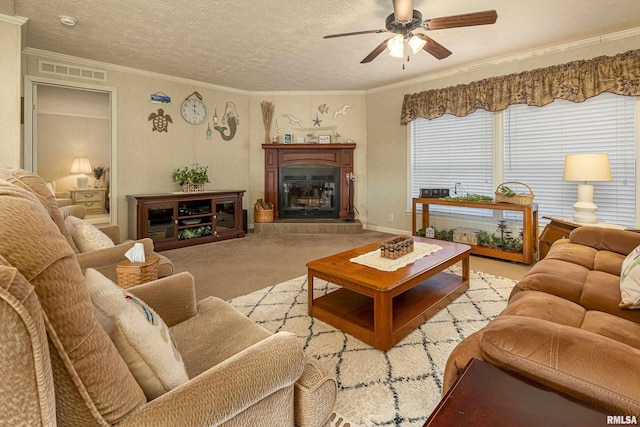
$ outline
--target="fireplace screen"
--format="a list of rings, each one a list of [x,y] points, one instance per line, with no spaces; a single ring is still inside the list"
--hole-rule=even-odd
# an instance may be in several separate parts
[[[339,218],[339,177],[340,169],[336,167],[317,165],[294,165],[280,168],[279,175],[279,210],[281,218]]]

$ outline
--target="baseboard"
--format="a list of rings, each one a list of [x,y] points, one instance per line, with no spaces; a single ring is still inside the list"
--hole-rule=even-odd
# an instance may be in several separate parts
[[[410,235],[412,231],[408,230],[394,229],[393,228],[383,227],[373,225],[363,224],[363,228],[367,230],[382,232],[391,234],[400,235]]]

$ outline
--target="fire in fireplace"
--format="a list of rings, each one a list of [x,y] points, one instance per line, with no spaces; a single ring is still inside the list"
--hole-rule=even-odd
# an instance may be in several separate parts
[[[336,167],[320,165],[294,165],[279,168],[279,206],[280,218],[339,218],[340,200],[340,168]]]

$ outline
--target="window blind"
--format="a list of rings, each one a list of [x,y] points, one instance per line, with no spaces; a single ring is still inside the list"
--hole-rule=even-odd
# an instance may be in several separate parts
[[[558,100],[543,107],[534,107],[523,105],[512,105],[504,113],[504,181],[515,181],[527,183],[533,189],[540,216],[570,217],[575,210],[571,207],[577,200],[577,182],[563,182],[564,158],[566,154],[591,153],[609,153],[613,181],[609,182],[588,182],[594,185],[594,202],[598,207],[597,215],[601,221],[635,227],[635,183],[636,135],[635,98],[605,93],[581,103]],[[524,187],[513,186],[517,192],[526,191]]]
[[[411,122],[411,197],[418,197],[420,188],[449,188],[452,196],[457,187],[458,195],[466,193],[475,193],[493,196],[493,113],[479,110],[465,117],[445,115],[437,119],[429,120],[420,118]],[[491,211],[432,205],[430,211],[436,212],[458,213],[467,215],[486,216],[492,215]]]

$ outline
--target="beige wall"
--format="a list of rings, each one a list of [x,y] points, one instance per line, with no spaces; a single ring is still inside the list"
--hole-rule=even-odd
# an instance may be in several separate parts
[[[361,213],[359,220],[366,222],[363,215],[366,196],[366,132],[366,109],[364,92],[358,91],[332,92],[321,93],[252,93],[250,104],[250,126],[251,130],[250,161],[250,191],[252,198],[248,204],[250,224],[253,218],[252,206],[256,199],[264,196],[264,153],[263,146],[265,133],[260,102],[271,101],[275,107],[272,130],[277,119],[279,130],[278,134],[281,143],[285,132],[293,133],[294,143],[299,135],[305,137],[309,132],[318,135],[331,135],[331,141],[335,142],[334,131],[339,133],[339,142],[345,142],[348,138],[358,145],[354,153],[356,181],[354,197],[356,207]],[[289,119],[282,115],[290,113],[302,121],[302,126],[290,123]],[[339,115],[334,120],[334,112],[345,105],[350,105],[346,115]],[[318,111],[318,106],[325,104],[330,110],[324,114]],[[321,120],[320,127],[314,126],[313,121],[316,117]],[[324,127],[336,129],[317,130]]]
[[[408,126],[400,126],[400,115],[404,95],[431,89],[443,88],[455,85],[468,83],[490,77],[520,72],[582,59],[588,59],[603,55],[613,55],[637,48],[640,44],[640,35],[576,48],[554,53],[525,55],[521,58],[478,68],[474,71],[453,73],[449,76],[422,82],[416,81],[368,91],[366,96],[367,172],[367,197],[365,204],[369,208],[367,212],[367,227],[375,230],[398,232],[410,232],[412,227],[409,207],[407,158],[408,154]],[[389,214],[393,214],[394,222],[389,221]]]
[[[0,82],[0,101],[0,151],[0,166],[21,167],[21,126],[20,122],[21,114],[21,53],[23,20],[5,15],[0,15]]]

